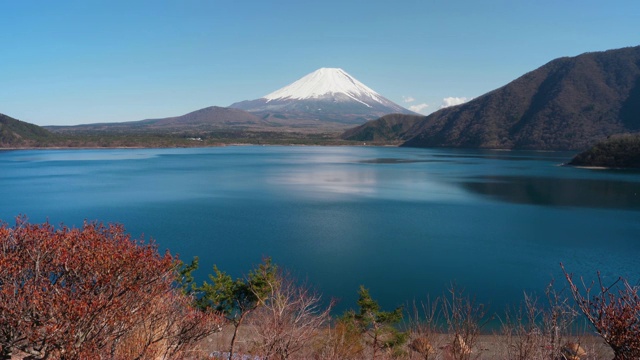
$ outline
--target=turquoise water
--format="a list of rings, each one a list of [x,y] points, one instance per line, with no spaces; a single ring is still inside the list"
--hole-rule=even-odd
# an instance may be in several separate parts
[[[521,299],[523,290],[541,293],[552,278],[562,285],[561,261],[577,275],[593,276],[598,269],[608,281],[624,275],[634,283],[640,280],[640,173],[586,170],[557,166],[571,158],[571,153],[552,153],[357,147],[236,147],[197,149],[56,150],[0,151],[0,219],[12,223],[15,215],[26,214],[31,222],[49,221],[54,224],[81,225],[84,219],[123,223],[134,237],[154,238],[162,250],[168,249],[188,262],[194,255],[201,258],[200,280],[204,278],[214,264],[236,276],[241,276],[266,255],[318,288],[327,297],[339,298],[339,310],[355,306],[357,287],[364,283],[385,308],[440,295],[453,281],[496,310]]]

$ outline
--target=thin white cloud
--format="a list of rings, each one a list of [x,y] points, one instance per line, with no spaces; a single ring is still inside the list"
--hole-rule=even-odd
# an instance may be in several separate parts
[[[410,106],[409,105],[409,110],[413,111],[414,112],[426,115],[426,111],[425,111],[429,106],[429,105],[425,103],[420,103],[422,104],[418,104]]]
[[[443,99],[442,104],[440,107],[440,109],[448,107],[462,104],[470,100],[472,100],[465,97],[448,97]]]
[[[402,99],[403,97],[403,102],[408,103],[414,102],[415,100],[416,99],[410,96],[403,96]]]

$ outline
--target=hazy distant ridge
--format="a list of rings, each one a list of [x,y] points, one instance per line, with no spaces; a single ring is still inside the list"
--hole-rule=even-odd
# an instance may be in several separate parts
[[[70,126],[52,126],[47,128],[57,132],[97,131],[133,132],[164,131],[171,132],[194,131],[211,131],[223,128],[235,127],[240,128],[246,127],[259,126],[264,123],[261,119],[250,113],[240,110],[214,106],[211,106],[179,116],[164,118],[125,122],[113,123],[100,123]]]

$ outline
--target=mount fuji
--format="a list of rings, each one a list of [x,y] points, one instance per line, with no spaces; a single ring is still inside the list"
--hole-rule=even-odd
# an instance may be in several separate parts
[[[256,100],[238,102],[226,107],[212,106],[177,116],[116,123],[103,123],[46,127],[49,130],[60,133],[87,132],[138,133],[159,132],[201,134],[215,132],[220,136],[237,136],[244,138],[254,136],[246,134],[253,132],[265,133],[270,132],[277,133],[281,132],[289,134],[293,131],[301,131],[305,134],[319,132],[343,130],[392,113],[415,114],[410,111],[390,101],[357,80],[341,69],[331,68],[322,68],[285,87]]]
[[[228,107],[244,110],[255,114],[266,120],[276,120],[280,123],[299,120],[315,120],[323,122],[331,122],[347,124],[360,124],[391,113],[416,114],[385,98],[350,75],[340,68],[321,68],[305,76],[289,85],[264,96],[260,99],[237,102]]]

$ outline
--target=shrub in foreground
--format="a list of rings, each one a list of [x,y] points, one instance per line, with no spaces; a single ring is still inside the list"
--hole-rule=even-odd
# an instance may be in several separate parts
[[[168,253],[161,255],[153,244],[130,239],[122,226],[85,223],[82,228],[56,228],[49,224],[30,224],[23,218],[18,218],[15,225],[0,224],[0,359],[10,359],[14,352],[19,351],[38,359],[126,359],[169,358],[179,357],[182,350],[219,328],[218,317],[190,308],[192,300],[176,288],[178,262]]]
[[[567,273],[563,266],[564,272],[572,294],[579,308],[598,333],[614,352],[614,360],[640,359],[640,298],[638,286],[631,286],[625,279],[621,278],[609,285],[604,285],[598,272],[598,283],[587,286],[583,282],[583,290],[579,288],[573,278],[572,274]]]
[[[257,310],[252,320],[252,332],[257,352],[263,359],[278,359],[283,360],[309,356],[304,350],[311,348],[315,337],[319,336],[321,330],[329,324],[332,304],[324,306],[320,294],[303,283],[299,283],[293,276],[285,272],[278,271],[276,275],[266,286],[268,290],[262,304]]]
[[[233,325],[233,331],[228,350],[230,359],[234,359],[235,345],[238,338],[239,327],[244,324],[245,318],[267,302],[274,285],[277,281],[277,266],[273,264],[270,258],[266,258],[258,267],[251,271],[247,277],[233,280],[231,276],[220,270],[214,265],[214,274],[209,274],[210,282],[205,281],[202,286],[198,286],[194,283],[192,287],[193,291],[199,294],[197,301],[197,306],[204,310],[212,309],[221,314],[228,324]],[[197,257],[194,263],[197,268]],[[194,267],[188,270],[195,270]]]
[[[345,314],[341,320],[347,324],[353,324],[359,330],[364,341],[371,349],[370,351],[371,359],[375,359],[377,354],[381,351],[400,355],[400,349],[407,339],[407,333],[398,331],[394,326],[402,320],[403,314],[403,308],[399,307],[392,311],[382,311],[380,306],[377,301],[373,299],[366,287],[360,285],[358,304],[359,308],[359,312],[350,311]]]

